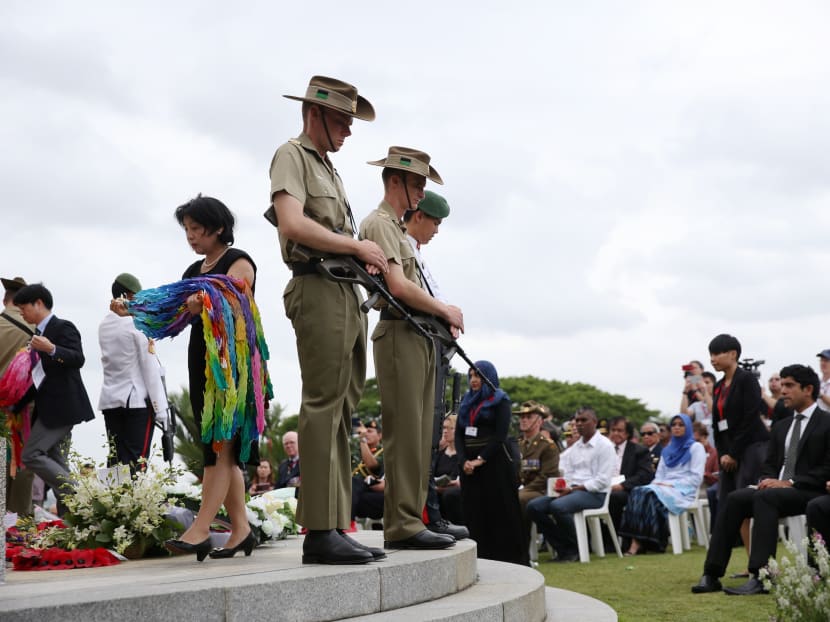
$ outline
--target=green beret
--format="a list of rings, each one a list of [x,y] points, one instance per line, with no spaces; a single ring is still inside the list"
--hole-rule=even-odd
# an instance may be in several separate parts
[[[130,292],[135,293],[140,292],[142,288],[138,279],[130,273],[122,273],[115,278],[115,282],[122,286]]]
[[[424,198],[418,203],[417,209],[432,217],[442,219],[446,218],[450,212],[450,208],[445,198],[431,191],[427,190],[424,194]]]

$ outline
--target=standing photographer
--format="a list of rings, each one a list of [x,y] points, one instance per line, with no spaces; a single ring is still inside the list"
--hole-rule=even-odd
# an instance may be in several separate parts
[[[700,400],[698,394],[703,388],[703,373],[704,375],[703,364],[699,361],[693,360],[687,364],[681,366],[684,373],[684,384],[679,412],[686,413],[691,405]],[[711,399],[710,397],[709,407],[711,410]]]

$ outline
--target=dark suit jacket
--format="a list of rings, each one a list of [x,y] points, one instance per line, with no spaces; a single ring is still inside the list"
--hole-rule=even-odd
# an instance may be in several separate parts
[[[42,334],[56,346],[54,357],[39,352],[45,377],[38,389],[31,387],[18,406],[22,405],[34,399],[35,405],[33,419],[40,420],[45,427],[52,428],[76,424],[93,419],[95,415],[81,378],[80,369],[85,361],[79,332],[71,322],[53,316],[46,325]]]
[[[295,466],[293,469],[289,468],[290,462],[286,457],[278,466],[278,474],[276,488],[283,488],[288,486],[288,482],[293,478],[300,476],[300,463],[298,459]]]
[[[760,416],[761,393],[758,382],[751,372],[738,367],[732,380],[724,406],[724,412],[720,413],[717,403],[719,392],[725,389],[722,378],[715,386],[713,392],[713,417],[712,421],[715,445],[720,457],[728,454],[736,460],[740,461],[746,448],[751,444],[769,440],[769,434]],[[725,418],[729,429],[720,432],[718,422]]]
[[[654,472],[652,465],[651,455],[646,447],[629,441],[626,445],[622,458],[621,465],[620,474],[625,476],[625,480],[622,484],[623,488],[628,491],[637,486],[645,485],[651,482],[654,476]]]
[[[824,491],[826,482],[830,479],[830,414],[819,407],[814,411],[806,427],[802,429],[793,479],[795,488],[807,491]],[[785,444],[787,434],[793,421],[793,415],[774,424],[772,430],[772,439],[768,446],[767,455],[760,477],[778,479],[784,462],[786,449]]]

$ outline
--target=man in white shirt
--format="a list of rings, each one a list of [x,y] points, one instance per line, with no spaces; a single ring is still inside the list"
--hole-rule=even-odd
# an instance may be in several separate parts
[[[155,416],[164,414],[168,406],[162,379],[162,369],[155,353],[153,342],[135,328],[131,317],[122,317],[110,311],[99,326],[99,343],[102,355],[102,364],[104,376],[98,407],[103,413],[110,446],[109,466],[119,463],[129,465],[133,470],[138,466],[140,458],[149,459]],[[125,297],[131,300],[135,293],[142,289],[137,277],[127,273],[122,273],[116,277],[112,285],[112,298]]]
[[[529,502],[526,512],[544,535],[546,541],[552,545],[556,552],[556,562],[578,561],[578,549],[573,514],[584,509],[594,509],[602,506],[617,465],[617,459],[614,444],[597,431],[597,415],[592,409],[586,408],[577,413],[573,421],[581,438],[560,457],[560,468],[567,482],[566,488],[557,490],[558,497],[540,497]]]

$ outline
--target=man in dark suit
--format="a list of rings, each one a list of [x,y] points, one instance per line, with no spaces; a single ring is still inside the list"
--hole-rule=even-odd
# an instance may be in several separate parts
[[[32,359],[32,386],[15,408],[20,408],[33,399],[35,404],[31,431],[22,453],[23,463],[53,488],[57,496],[59,514],[63,511],[62,498],[74,488],[67,465],[67,453],[73,425],[94,419],[94,413],[81,378],[80,369],[85,361],[79,332],[71,322],[60,319],[52,313],[53,298],[49,290],[39,283],[21,288],[15,295],[13,300],[25,321],[37,327],[31,341]]]
[[[300,484],[300,471],[298,441],[298,436],[296,432],[292,431],[288,431],[283,435],[282,442],[286,457],[278,466],[278,472],[276,488],[294,487],[298,489]]]
[[[805,511],[807,522],[808,534],[812,535],[815,530],[821,536],[825,546],[830,548],[830,494],[826,494],[817,497],[809,502]],[[830,480],[825,483],[825,492],[830,493]]]
[[[651,457],[647,448],[641,445],[629,441],[634,431],[633,426],[624,416],[618,416],[611,419],[609,426],[609,438],[615,446],[618,468],[616,474],[625,476],[625,480],[620,484],[613,486],[609,500],[609,510],[615,529],[619,529],[622,514],[630,492],[634,487],[645,485],[651,482],[654,476]]]
[[[751,577],[743,586],[723,590],[728,594],[749,595],[765,592],[758,578],[759,570],[767,564],[770,557],[775,556],[778,534],[778,520],[782,517],[803,514],[810,500],[823,494],[826,482],[830,477],[830,414],[817,407],[819,388],[818,376],[811,368],[801,365],[791,365],[781,369],[782,396],[787,407],[794,409],[795,415],[782,420],[774,425],[759,484],[755,487],[739,489],[729,494],[719,511],[701,579],[692,589],[693,594],[722,590],[720,579],[724,574],[730,558],[731,551],[742,522],[750,517],[754,519],[748,568]]]

